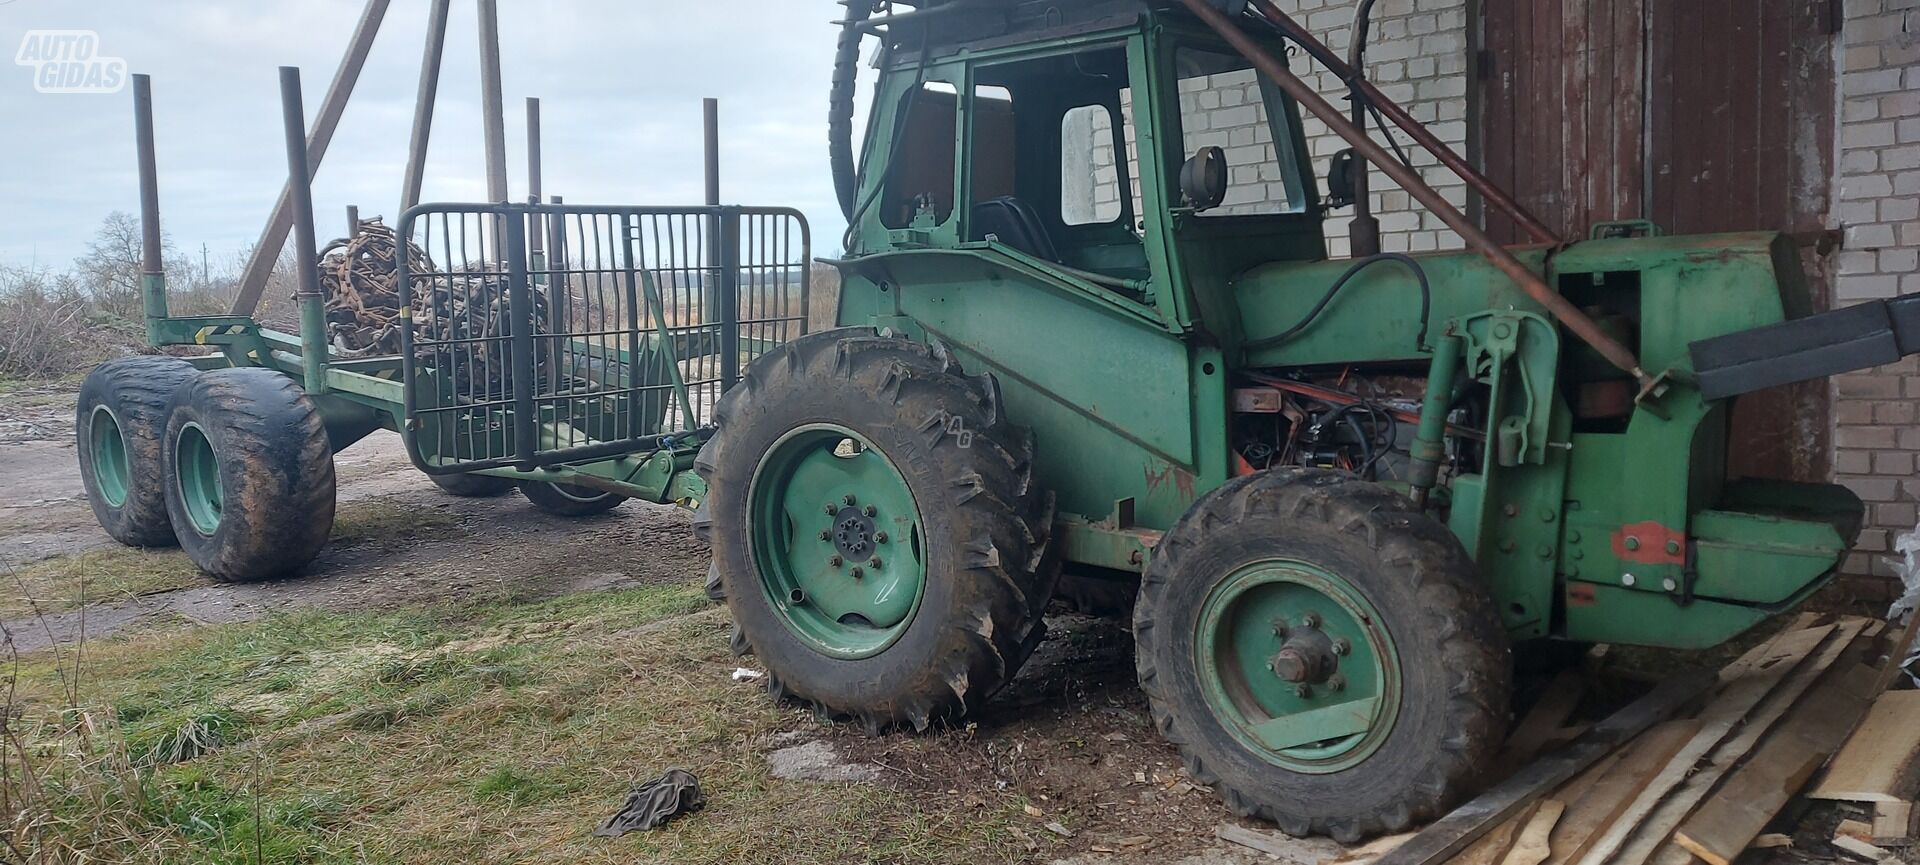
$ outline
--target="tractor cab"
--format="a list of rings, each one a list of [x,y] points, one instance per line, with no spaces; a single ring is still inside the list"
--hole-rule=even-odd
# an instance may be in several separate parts
[[[1084,284],[1171,322],[1189,320],[1191,301],[1169,275],[1217,283],[1256,264],[1274,260],[1312,260],[1325,257],[1321,202],[1296,103],[1209,30],[1187,16],[1141,4],[1106,3],[1024,20],[1011,12],[991,28],[957,14],[916,27],[898,23],[881,58],[882,75],[873,106],[848,248],[853,257],[904,250],[967,249],[1000,255]]]

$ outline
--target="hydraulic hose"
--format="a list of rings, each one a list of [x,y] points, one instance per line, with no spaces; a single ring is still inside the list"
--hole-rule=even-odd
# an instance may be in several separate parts
[[[1387,262],[1399,263],[1409,269],[1414,275],[1419,285],[1421,296],[1420,327],[1416,337],[1416,349],[1421,352],[1430,351],[1427,341],[1430,325],[1432,294],[1428,276],[1417,260],[1407,255],[1396,253],[1381,253],[1357,261],[1334,282],[1314,307],[1296,324],[1282,333],[1249,342],[1243,347],[1249,350],[1260,349],[1288,342],[1312,326],[1340,292],[1360,273],[1372,266]]]
[[[853,122],[860,52],[864,36],[864,26],[872,14],[878,0],[845,0],[846,14],[838,40],[830,95],[829,138],[831,173],[843,215],[851,222],[855,211],[858,184],[853,142]]]

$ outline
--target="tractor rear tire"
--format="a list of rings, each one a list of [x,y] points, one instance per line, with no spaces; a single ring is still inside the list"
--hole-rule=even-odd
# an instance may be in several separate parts
[[[465,498],[494,498],[512,491],[517,485],[515,481],[505,478],[475,474],[447,474],[445,475],[427,475],[433,484],[453,496]]]
[[[967,714],[1008,682],[1045,633],[1041,618],[1059,569],[1050,552],[1052,496],[1034,483],[1032,435],[1007,420],[996,382],[990,376],[966,376],[944,348],[879,334],[871,329],[840,329],[805,336],[757,359],[716,406],[717,432],[694,463],[707,484],[714,566],[708,594],[725,598],[736,626],[734,652],[760,658],[771,696],[803,700],[825,717],[854,717],[870,735],[903,725],[917,730]]]
[[[174,395],[166,437],[166,505],[180,545],[199,569],[222,582],[255,582],[289,575],[310,564],[328,540],[335,516],[335,473],[330,442],[319,412],[294,379],[267,369],[243,368],[204,372]]]
[[[601,514],[618,507],[629,499],[625,496],[584,486],[536,481],[526,481],[519,484],[522,493],[531,503],[544,512],[558,516],[579,517]]]
[[[107,361],[90,372],[80,390],[76,413],[76,438],[79,467],[88,500],[99,524],[116,542],[133,547],[166,547],[177,543],[165,504],[166,472],[163,451],[169,401],[176,390],[199,373],[186,361],[170,357],[140,356]]]
[[[1445,527],[1384,487],[1338,472],[1287,468],[1239,478],[1202,498],[1163,539],[1144,578],[1135,616],[1138,675],[1159,730],[1180,749],[1192,779],[1213,789],[1237,815],[1269,819],[1290,835],[1327,834],[1343,842],[1406,829],[1439,816],[1476,788],[1503,738],[1511,688],[1511,655],[1493,600],[1461,545]]]

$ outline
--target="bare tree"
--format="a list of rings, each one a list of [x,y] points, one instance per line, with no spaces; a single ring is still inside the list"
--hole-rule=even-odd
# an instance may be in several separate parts
[[[104,312],[126,319],[138,318],[141,311],[142,230],[138,219],[123,211],[112,211],[103,221],[89,245],[87,253],[75,261],[75,271],[97,306]]]

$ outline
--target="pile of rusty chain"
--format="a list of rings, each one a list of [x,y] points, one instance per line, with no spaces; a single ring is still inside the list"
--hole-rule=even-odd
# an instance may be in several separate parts
[[[500,268],[492,262],[467,262],[459,271],[448,273],[437,270],[426,251],[408,239],[407,254],[416,330],[416,355],[423,365],[442,371],[453,392],[463,398],[495,398],[509,390],[510,300]],[[322,252],[319,266],[322,290],[326,299],[330,355],[341,360],[401,354],[401,308],[397,233],[377,218],[362,221],[354,237],[332,241]],[[532,295],[536,334],[547,331],[548,305],[544,290],[537,287]],[[537,361],[544,374],[551,365],[551,348],[543,344]]]
[[[399,240],[395,232],[376,218],[362,221],[353,237],[335,240],[322,250],[319,265],[322,293],[326,297],[328,340],[332,357],[346,359],[398,355],[401,350],[398,257]],[[437,274],[426,252],[408,240],[408,265],[418,284]]]

